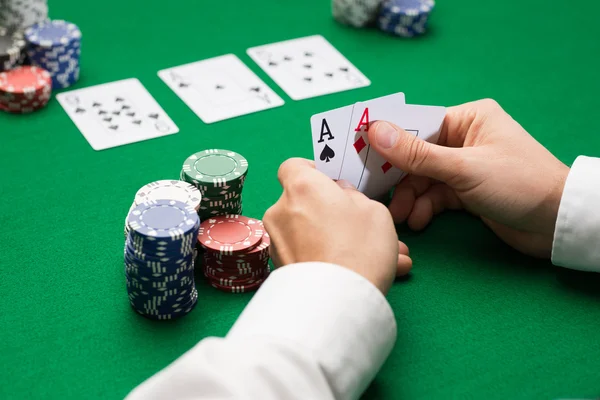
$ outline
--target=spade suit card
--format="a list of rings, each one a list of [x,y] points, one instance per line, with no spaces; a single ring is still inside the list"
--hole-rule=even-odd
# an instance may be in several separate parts
[[[321,35],[315,35],[251,48],[247,50],[249,56],[294,100],[300,100],[363,87],[371,85],[370,80]]]
[[[402,128],[411,134],[429,142],[437,143],[446,111],[445,107],[402,104],[398,102],[391,102],[384,99],[372,100],[355,104],[349,126],[348,136],[341,168],[340,179],[345,179],[351,183],[361,192],[371,198],[380,198],[404,176],[405,172],[393,166],[371,147],[367,133],[369,127],[374,121],[382,120],[391,122]]]
[[[211,123],[281,106],[285,102],[272,90],[237,57],[231,54],[220,56],[158,71],[158,75],[192,110],[204,123]]]
[[[342,161],[344,157],[354,105],[350,105],[314,115],[310,119],[311,126],[314,157],[316,168],[331,178],[337,180],[340,176]],[[397,93],[379,98],[379,101],[386,102],[390,102],[397,105],[405,103],[405,97],[404,93]]]
[[[132,78],[61,93],[55,97],[94,150],[100,150],[178,133],[179,129],[145,88],[138,79]]]

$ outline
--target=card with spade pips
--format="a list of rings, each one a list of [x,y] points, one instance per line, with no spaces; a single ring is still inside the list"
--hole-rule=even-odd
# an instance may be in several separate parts
[[[178,128],[156,101],[144,87],[139,80],[132,78],[69,91],[57,94],[56,98],[93,149],[100,150],[173,134],[179,132]]]

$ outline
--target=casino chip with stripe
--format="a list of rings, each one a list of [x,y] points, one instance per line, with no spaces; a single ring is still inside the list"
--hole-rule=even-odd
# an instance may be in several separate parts
[[[196,211],[192,206],[176,200],[150,200],[136,206],[129,213],[127,219],[127,235],[124,251],[124,259],[126,283],[130,305],[138,313],[150,319],[162,320],[173,319],[186,315],[196,306],[198,297],[194,279],[194,265],[196,254],[195,247],[200,221]]]
[[[28,28],[25,32],[25,38],[28,44],[27,56],[31,65],[42,67],[51,73],[53,88],[66,88],[72,85],[78,81],[80,72],[80,68],[79,63],[81,51],[81,39],[82,35],[80,30],[75,24],[62,20],[54,20],[36,24]]]
[[[129,211],[141,204],[145,202],[161,200],[177,200],[193,208],[198,212],[201,204],[201,195],[197,188],[189,183],[178,180],[159,180],[149,183],[140,188],[135,194],[133,203]],[[128,232],[127,223],[125,223],[125,237]]]
[[[219,149],[209,149],[192,154],[184,161],[180,175],[181,180],[193,184],[202,194],[202,203],[199,210],[199,214],[202,221],[215,216],[231,214],[242,214],[242,192],[248,169],[248,162],[244,157],[234,151]]]
[[[378,14],[381,0],[332,0],[331,6],[332,8],[332,15],[338,22],[355,27],[360,28],[368,26],[374,23]]]
[[[0,72],[12,69],[22,64],[25,60],[26,54],[25,50],[26,44],[22,31],[13,30],[0,26]]]
[[[434,0],[385,0],[382,4],[377,22],[380,30],[402,37],[412,37],[421,35],[425,33],[430,14],[435,5]]]
[[[204,249],[203,260],[203,273],[209,284],[219,290],[234,293],[240,293],[252,291],[258,289],[270,273],[269,258],[270,237],[264,229],[262,221],[239,215],[224,215],[208,219],[202,223],[198,232],[198,241]]]
[[[17,29],[19,30],[27,28],[35,24],[48,20],[48,5],[47,0],[0,0],[0,25],[12,29]]]
[[[44,107],[50,99],[52,87],[51,82],[51,76],[47,71],[40,68],[29,66],[22,66],[5,72],[0,73],[0,109],[12,113],[30,113]]]

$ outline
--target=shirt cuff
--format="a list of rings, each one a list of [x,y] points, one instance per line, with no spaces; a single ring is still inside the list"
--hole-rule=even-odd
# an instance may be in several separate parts
[[[226,336],[234,338],[262,335],[270,336],[290,341],[310,352],[320,365],[337,398],[357,398],[369,385],[389,355],[396,341],[397,327],[393,312],[385,297],[373,284],[357,273],[337,265],[317,262],[287,265],[274,271],[257,292]]]
[[[559,209],[555,230],[551,260],[554,265],[560,266],[576,270],[600,272],[600,223],[600,159],[583,156],[579,156],[573,164],[566,181]]]

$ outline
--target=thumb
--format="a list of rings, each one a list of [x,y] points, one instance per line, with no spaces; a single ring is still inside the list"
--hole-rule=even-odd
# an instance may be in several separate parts
[[[388,161],[396,167],[407,173],[432,178],[447,183],[461,171],[462,158],[458,149],[432,144],[408,133],[403,129],[391,123],[383,121],[377,121],[369,127],[368,135],[371,146]]]

